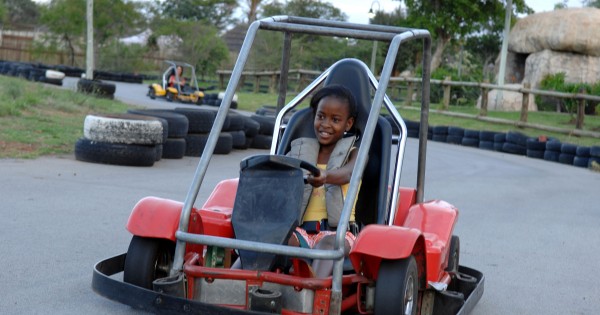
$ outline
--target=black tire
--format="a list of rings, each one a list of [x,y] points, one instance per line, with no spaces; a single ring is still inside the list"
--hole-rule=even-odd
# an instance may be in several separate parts
[[[544,160],[548,161],[557,162],[558,162],[559,157],[560,153],[556,151],[548,150],[547,149],[544,153]]]
[[[448,133],[448,126],[434,126],[432,127],[433,135],[447,135]]]
[[[418,307],[418,295],[419,291],[418,272],[415,257],[411,256],[401,260],[383,260],[380,266],[375,289],[375,304],[374,313],[377,315],[400,314],[405,314],[416,315]]]
[[[447,135],[445,134],[433,134],[431,141],[442,142],[447,142]]]
[[[464,128],[456,127],[450,126],[452,127],[448,127],[448,135],[451,136],[458,136],[462,139],[465,135],[465,130]]]
[[[231,134],[226,132],[225,132],[220,133],[220,134],[214,149],[214,154],[228,154],[232,151],[233,147],[233,139]]]
[[[256,115],[252,115],[251,118],[252,119],[258,122],[260,126],[259,133],[259,134],[266,135],[272,135],[273,133],[274,128],[275,124],[275,117],[265,116]]]
[[[590,155],[591,157],[595,157],[600,158],[600,146],[593,146],[591,147],[590,148]]]
[[[528,138],[526,135],[519,132],[511,131],[509,131],[506,135],[506,142],[507,142],[518,145],[518,146],[525,147]]]
[[[408,130],[407,133],[407,137],[415,138],[419,138],[419,130]]]
[[[590,159],[589,157],[583,157],[575,156],[575,157],[573,161],[573,165],[579,167],[584,167],[584,168],[588,167]]]
[[[468,138],[466,137],[462,139],[462,143],[461,143],[463,146],[474,147],[476,148],[479,147],[479,139],[472,138]]]
[[[251,146],[252,148],[261,149],[267,149],[267,150],[271,148],[272,139],[272,135],[267,135],[259,134],[254,137],[253,138]]]
[[[63,82],[63,80],[61,79],[55,79],[47,78],[44,76],[43,76],[39,78],[39,82],[43,82],[49,84],[60,86],[62,86]],[[110,95],[109,95],[105,97],[107,98],[111,98],[112,100],[112,96]]]
[[[236,131],[232,131],[228,132],[232,137],[232,145],[234,149],[247,149],[246,142],[246,136],[243,130],[240,130]]]
[[[480,131],[476,130],[465,129],[464,133],[464,137],[467,138],[471,139],[475,139],[479,140]]]
[[[572,155],[576,155],[577,149],[577,145],[572,144],[568,143],[563,143],[561,146],[561,153],[569,154]]]
[[[206,133],[210,132],[216,116],[216,112],[212,110],[204,109],[180,108],[175,108],[175,112],[183,115],[187,117],[189,122],[188,129],[188,133]]]
[[[420,128],[420,122],[417,121],[405,120],[405,124],[407,128],[409,131],[414,130],[418,131]]]
[[[575,156],[574,154],[564,153],[560,153],[559,155],[558,162],[563,164],[572,165],[573,165],[574,160]]]
[[[502,147],[502,151],[505,152],[513,154],[521,155],[525,155],[526,154],[526,150],[525,146],[523,146],[510,142],[505,142]]]
[[[98,80],[80,79],[77,83],[77,90],[81,92],[86,93],[92,94],[103,97],[113,98],[116,88],[115,84],[107,83]]]
[[[185,156],[200,157],[206,145],[208,138],[208,134],[188,134],[185,138],[186,145]]]
[[[463,138],[463,136],[457,135],[453,135],[449,134],[447,137],[447,143],[456,144],[462,144]]]
[[[457,273],[458,271],[459,266],[460,250],[460,240],[458,236],[454,235],[452,235],[450,242],[449,254],[448,263],[446,270],[448,272],[453,273]]]
[[[498,152],[503,152],[503,148],[504,142],[494,142],[494,150]]]
[[[181,159],[185,155],[186,149],[186,140],[183,138],[168,138],[163,145],[162,157],[166,159]]]
[[[534,138],[529,138],[526,143],[526,147],[528,150],[545,151],[546,147],[546,142],[544,141],[539,141],[538,139]]]
[[[587,158],[591,157],[591,152],[590,147],[580,146],[578,146],[576,151],[576,155],[579,157]]]
[[[546,144],[546,151],[551,151],[560,152],[561,150],[562,143],[559,141],[553,140],[555,141],[547,141]]]
[[[143,145],[127,144],[109,143],[93,141],[81,137],[75,144],[75,158],[80,161],[96,163],[107,164],[130,166],[152,166],[156,160],[156,150],[154,145]]]
[[[526,154],[527,157],[539,159],[543,159],[544,157],[545,151],[543,150],[539,150],[527,149]]]
[[[154,89],[155,88],[149,87],[149,92],[148,90],[147,96],[151,99],[156,99],[156,93]]]
[[[165,98],[167,102],[173,102],[175,98],[173,93],[169,92],[167,92]]]
[[[506,140],[506,134],[504,133],[496,133],[494,136],[494,142],[499,143],[504,143]]]
[[[163,144],[158,144],[156,145],[155,146],[155,162],[160,161],[162,159],[163,151]],[[165,140],[166,142],[166,139]]]
[[[497,134],[497,132],[487,131],[480,131],[480,133],[479,137],[480,141],[488,141],[493,142],[496,134]]]
[[[125,260],[124,268],[123,281],[134,285],[140,287],[152,290],[152,282],[157,279],[167,277],[172,266],[174,255],[175,245],[172,241],[168,240],[152,238],[146,238],[137,236],[133,236],[129,246]]]
[[[244,130],[246,137],[253,137],[259,133],[260,128],[260,124],[254,120],[249,117],[244,117]]]
[[[481,149],[490,150],[494,150],[494,142],[492,141],[487,141],[481,140],[479,143],[479,148]]]
[[[165,119],[168,123],[168,138],[183,138],[188,132],[189,127],[189,123],[188,118],[184,115],[177,113],[173,111],[163,110],[128,110],[128,113],[149,116]]]
[[[224,125],[223,131],[237,131],[242,130],[244,129],[245,121],[244,116],[234,112],[231,112],[227,114],[227,115],[229,122],[229,123],[226,129]]]

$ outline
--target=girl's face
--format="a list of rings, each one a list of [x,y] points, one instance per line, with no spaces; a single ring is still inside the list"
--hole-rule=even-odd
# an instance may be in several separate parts
[[[322,146],[334,146],[343,136],[345,132],[350,130],[354,122],[354,118],[350,117],[349,106],[347,101],[339,99],[335,97],[327,96],[320,100],[316,110],[314,121],[314,128],[317,139]]]

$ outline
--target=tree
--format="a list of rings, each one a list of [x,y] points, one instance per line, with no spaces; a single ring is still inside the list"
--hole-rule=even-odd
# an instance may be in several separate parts
[[[237,0],[165,0],[160,8],[163,17],[181,20],[192,21],[203,21],[221,30],[234,21],[233,12],[237,7]]]
[[[295,68],[305,68],[319,70],[326,68],[338,59],[346,55],[345,50],[346,39],[324,37],[313,35],[302,35],[294,34],[292,42],[292,52],[290,67]],[[340,10],[329,3],[318,0],[291,0],[284,3],[277,1],[266,4],[262,7],[261,17],[280,15],[298,16],[331,20],[343,21],[348,18]],[[279,67],[281,59],[282,38],[280,33],[276,34],[269,32],[260,32],[257,38],[252,60],[253,68],[262,69],[271,69]]]
[[[430,31],[435,42],[431,65],[432,71],[439,67],[442,60],[442,56],[444,51],[451,40],[461,38],[467,35],[488,30],[496,31],[503,27],[503,23],[505,7],[503,1],[499,0],[405,0],[408,14],[407,17],[411,26],[427,29]],[[534,11],[525,4],[524,0],[516,0],[512,2],[515,13],[530,13]]]
[[[39,12],[38,7],[34,1],[30,0],[0,0],[0,6],[2,6],[4,11],[0,10],[0,15],[2,18],[1,22],[7,22],[13,25],[34,25],[37,23],[39,16]]]
[[[582,3],[585,7],[591,7],[600,8],[600,0],[583,0]]]
[[[258,11],[260,5],[262,0],[246,0],[244,1],[247,7],[247,10],[245,10],[247,21],[248,25],[249,24],[255,21],[257,17]]]
[[[41,22],[48,27],[55,36],[49,40],[58,40],[63,42],[67,45],[70,57],[70,64],[74,66],[75,52],[75,46],[80,45],[85,36],[86,28],[86,1],[76,0],[53,0],[41,7]],[[94,0],[94,37],[95,45],[101,46],[112,38],[130,33],[134,27],[142,21],[143,17],[132,2],[127,2],[123,0]]]

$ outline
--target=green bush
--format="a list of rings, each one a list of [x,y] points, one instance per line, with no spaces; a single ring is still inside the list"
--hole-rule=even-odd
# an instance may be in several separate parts
[[[565,82],[566,75],[563,71],[559,73],[551,74],[545,76],[540,83],[540,89],[544,90],[568,93],[579,93],[583,91],[588,94],[600,96],[600,81],[593,84],[583,83],[569,83]],[[571,114],[576,113],[579,100],[568,98],[562,98],[536,95],[535,98],[539,111],[553,111],[558,108],[561,111],[571,113]],[[599,111],[595,110],[599,102],[588,101],[585,110],[586,114],[594,114]]]

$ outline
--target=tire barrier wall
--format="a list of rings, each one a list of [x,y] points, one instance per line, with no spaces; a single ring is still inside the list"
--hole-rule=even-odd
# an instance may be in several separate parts
[[[459,127],[447,126],[429,126],[429,137],[434,141],[483,149],[518,155],[523,155],[531,158],[538,159],[586,168],[591,168],[593,164],[600,168],[600,146],[579,146],[568,143],[562,143],[556,139],[543,137],[530,137],[519,132],[511,131],[505,133],[489,131],[481,131],[465,129]],[[407,128],[407,137],[418,138],[419,132],[419,122],[408,121],[405,121]],[[399,134],[398,128],[392,124],[393,134]],[[388,116],[384,116],[390,120],[392,119]]]

